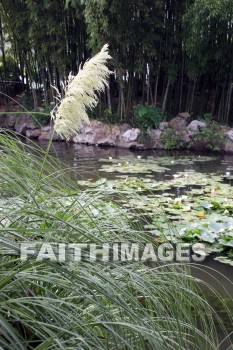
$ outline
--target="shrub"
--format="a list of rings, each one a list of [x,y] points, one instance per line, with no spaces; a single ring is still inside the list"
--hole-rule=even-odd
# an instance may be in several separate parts
[[[163,119],[164,118],[161,113],[161,110],[152,105],[138,105],[133,107],[133,122],[134,126],[139,128],[141,129],[156,128]]]
[[[212,114],[210,113],[206,113],[200,118],[198,118],[205,121],[206,122],[210,122],[213,118]]]
[[[97,107],[92,110],[89,110],[88,113],[88,117],[91,119],[96,119],[105,123],[110,124],[120,124],[121,122],[119,115],[116,113],[112,113],[108,108],[104,109],[103,113],[100,116],[99,113],[98,107]]]
[[[40,127],[45,126],[49,124],[51,120],[51,116],[50,113],[53,108],[53,106],[47,106],[42,110],[40,111],[36,110],[32,110],[32,115],[34,111],[35,112],[37,113],[33,115],[34,117],[35,123]]]
[[[171,128],[166,128],[163,132],[161,137],[161,141],[163,145],[164,148],[169,150],[177,148],[182,145],[182,135],[175,130]]]
[[[221,128],[219,124],[213,121],[208,121],[207,126],[200,129],[199,130],[194,136],[194,142],[196,142],[204,145],[207,149],[212,150],[218,151],[221,150],[222,146],[224,143],[225,139],[225,135]]]
[[[23,105],[23,111],[24,109],[28,110],[32,110],[33,108],[33,102],[32,98],[31,98],[27,95],[23,94],[21,102],[22,107]]]
[[[112,124],[117,124],[121,122],[120,119],[119,115],[115,113],[112,113],[109,109],[105,109],[102,116],[101,115],[101,120],[104,122]]]

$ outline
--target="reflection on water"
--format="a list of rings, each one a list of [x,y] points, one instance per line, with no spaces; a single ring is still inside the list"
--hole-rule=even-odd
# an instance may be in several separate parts
[[[63,142],[53,142],[50,154],[57,155],[62,160],[71,166],[80,167],[87,167],[91,166],[98,169],[100,166],[98,159],[111,157],[113,158],[125,156],[140,155],[144,157],[150,156],[154,157],[173,156],[184,156],[194,158],[204,155],[212,156],[208,153],[201,153],[186,151],[174,151],[168,152],[161,150],[133,151],[135,150],[122,149],[111,147],[106,148],[104,147],[89,146]],[[195,162],[194,164],[180,165],[173,165],[172,170],[172,174],[178,171],[189,170],[193,169],[199,172],[208,173],[225,173],[230,170],[233,175],[233,155],[217,155],[214,156],[212,161],[204,162]],[[44,141],[40,141],[38,145],[45,149],[48,143]]]

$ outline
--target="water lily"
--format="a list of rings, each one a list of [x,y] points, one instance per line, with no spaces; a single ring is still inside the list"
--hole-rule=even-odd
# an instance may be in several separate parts
[[[139,159],[141,159],[141,156],[139,155],[136,157]]]
[[[216,190],[217,189],[213,188],[211,190],[211,197],[214,197],[216,192]]]
[[[180,197],[178,197],[174,199],[174,203],[181,203],[182,202],[182,198]]]
[[[226,176],[230,176],[232,174],[230,172],[226,172]]]
[[[183,200],[187,200],[188,196],[184,195],[182,195],[181,198]]]
[[[109,157],[109,160],[112,160],[112,157]]]

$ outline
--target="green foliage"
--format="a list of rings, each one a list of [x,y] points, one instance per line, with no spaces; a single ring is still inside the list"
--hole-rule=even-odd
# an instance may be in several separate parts
[[[203,144],[207,149],[212,150],[218,151],[221,150],[226,138],[224,132],[221,128],[221,127],[218,123],[214,121],[209,121],[211,122],[208,122],[206,127],[200,128],[197,134],[194,135],[194,141],[198,143]]]
[[[45,152],[37,146],[27,145],[19,140],[1,134],[0,172],[0,184],[1,194],[0,209],[2,236],[0,263],[1,282],[0,287],[1,326],[0,347],[13,350],[22,350],[41,349],[45,350],[106,349],[122,350],[131,349],[139,350],[172,348],[182,350],[189,348],[196,350],[203,348],[213,350],[218,348],[219,344],[215,324],[216,320],[225,332],[222,324],[204,298],[199,294],[187,267],[156,261],[150,268],[143,262],[123,264],[117,261],[108,264],[100,259],[94,263],[82,258],[81,262],[58,263],[52,262],[47,259],[41,262],[34,260],[22,261],[19,257],[18,244],[25,241],[31,243],[43,242],[96,243],[111,243],[120,240],[136,242],[149,242],[155,246],[154,236],[148,235],[138,220],[138,213],[117,205],[107,191],[80,191],[77,187],[77,181],[70,176],[65,167],[52,157],[44,158]],[[132,194],[130,198],[136,201],[138,197]],[[125,191],[117,196],[125,198]]]
[[[213,117],[212,113],[205,113],[202,117],[198,118],[205,121],[206,122],[210,122],[213,118]]]
[[[133,125],[138,128],[146,130],[149,128],[154,128],[158,127],[159,124],[164,118],[161,113],[161,110],[152,105],[138,105],[133,107]]]
[[[33,109],[33,102],[32,98],[27,95],[23,94],[21,98],[21,104],[23,107],[22,111],[23,110],[25,109],[28,110],[28,111]]]
[[[146,157],[133,155],[106,159],[99,159],[101,166],[100,170],[104,177],[97,181],[89,180],[77,182],[80,186],[91,189],[94,193],[102,191],[106,191],[114,193],[122,191],[127,195],[120,202],[128,208],[137,208],[152,218],[155,224],[159,223],[163,230],[156,229],[157,225],[145,224],[144,228],[157,236],[156,240],[163,240],[164,235],[171,241],[186,241],[194,243],[206,242],[206,255],[214,251],[217,255],[216,259],[233,266],[233,241],[232,237],[233,217],[233,203],[231,181],[233,177],[230,173],[226,174],[221,165],[222,171],[212,169],[213,164],[219,166],[219,157],[187,155],[178,155],[174,156]],[[174,231],[169,230],[166,225],[169,219],[174,226]],[[139,193],[141,197],[139,201],[129,195]],[[166,176],[168,171],[173,174],[172,178]],[[185,166],[186,170],[177,172],[179,168],[184,169]],[[180,196],[180,189],[185,194]],[[211,171],[211,176],[206,175]],[[146,197],[148,202],[143,202]],[[205,169],[205,173],[199,171]]]
[[[41,110],[41,114],[37,111],[39,110],[32,110],[32,115],[33,113],[33,112],[37,112],[34,119],[35,119],[35,123],[40,127],[45,126],[49,124],[51,120],[51,116],[50,113],[53,108],[54,107],[48,106],[45,107],[45,108]]]
[[[104,122],[112,124],[119,124],[121,122],[120,119],[119,115],[116,113],[112,113],[109,109],[105,109],[101,117],[101,120]]]
[[[139,134],[137,138],[137,143],[142,144],[146,144],[150,142],[150,137],[146,129],[141,129]]]
[[[182,139],[181,134],[177,131],[171,128],[166,128],[163,132],[161,136],[161,141],[165,149],[170,150],[175,149],[181,146],[182,144]]]
[[[98,108],[94,108],[88,112],[88,117],[91,119],[97,119],[105,123],[110,124],[120,124],[121,122],[119,115],[116,113],[112,113],[108,108],[104,109],[103,113],[100,116],[99,113],[99,108],[97,107]]]
[[[232,24],[233,0],[189,0],[183,1],[147,0],[139,2],[132,0],[87,0],[39,1],[34,0],[20,1],[9,0],[0,3],[0,38],[2,55],[0,62],[1,80],[5,80],[5,76],[9,77],[20,76],[28,84],[27,89],[32,94],[32,89],[37,83],[37,89],[43,84],[45,101],[49,102],[51,98],[51,84],[56,85],[60,92],[61,84],[69,73],[76,74],[80,63],[92,54],[98,51],[103,44],[109,43],[112,57],[111,69],[115,74],[111,76],[110,94],[105,93],[105,102],[110,96],[113,114],[117,112],[123,120],[129,122],[131,118],[129,112],[135,104],[159,104],[172,115],[183,110],[197,114],[202,114],[209,108],[224,122],[231,124],[232,109],[231,96],[232,77],[233,37]]]

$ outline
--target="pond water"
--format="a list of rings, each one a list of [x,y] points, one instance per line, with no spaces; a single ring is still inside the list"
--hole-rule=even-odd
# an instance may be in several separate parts
[[[136,178],[133,184],[129,182],[129,186],[134,190],[142,191],[140,187],[145,186],[142,180],[140,185],[136,179],[147,178],[148,184],[160,184],[159,187],[153,188],[153,186],[145,189],[154,190],[158,197],[165,194],[165,198],[169,195],[173,196],[172,199],[177,198],[186,197],[187,192],[192,194],[193,197],[203,195],[203,188],[209,188],[211,192],[216,190],[216,181],[220,181],[221,186],[220,190],[226,192],[226,205],[229,204],[227,218],[231,219],[232,215],[233,191],[233,176],[233,155],[225,155],[201,153],[196,153],[187,151],[179,152],[151,151],[135,151],[113,148],[105,148],[60,142],[61,143],[53,143],[51,150],[51,154],[55,155],[67,165],[76,169],[73,175],[78,180],[84,180],[84,184],[88,186],[85,181],[90,180],[94,182],[101,178],[109,180],[117,179],[121,182],[121,176],[125,180]],[[192,272],[195,277],[205,280],[209,284],[214,286],[221,294],[227,297],[233,297],[233,286],[232,275],[233,267],[215,260],[212,252],[202,263],[192,267]],[[188,181],[183,184],[178,180],[183,178],[187,173],[193,186],[190,186]],[[175,178],[176,183],[170,188],[164,188],[163,183],[170,181],[170,185]],[[168,206],[168,212],[177,215],[176,210]],[[220,201],[219,196],[214,193],[213,198],[218,206],[217,201]],[[204,202],[204,207],[203,212],[208,210],[208,203]],[[41,147],[46,148],[47,142],[40,142]],[[233,229],[228,227],[228,233],[232,235]],[[119,182],[121,190],[125,187]],[[198,215],[201,220],[202,210]],[[159,168],[156,162],[159,160]],[[194,222],[191,216],[190,222]],[[132,166],[127,165],[130,161]],[[187,206],[191,203],[186,203],[186,208]],[[119,170],[122,166],[124,169]],[[150,165],[148,170],[148,162]]]
[[[154,151],[135,151],[113,148],[105,148],[60,142],[52,144],[50,153],[58,158],[67,166],[75,169],[71,174],[81,186],[92,189],[91,184],[95,183],[98,190],[120,190],[124,192],[134,191],[153,202],[152,209],[157,209],[157,201],[168,210],[164,213],[176,223],[192,225],[196,222],[208,226],[209,231],[202,231],[203,227],[193,227],[200,230],[208,243],[212,246],[211,239],[213,238],[217,240],[223,231],[228,235],[229,240],[221,243],[232,251],[231,262],[233,257],[233,205],[233,155],[225,155],[189,152],[189,151],[176,152]],[[218,243],[215,251],[210,253],[203,262],[196,264],[191,263],[190,266],[192,275],[212,287],[228,302],[228,306],[233,313],[233,282],[232,278],[233,266],[214,259],[220,255],[218,251],[219,245]],[[212,307],[220,314],[230,335],[233,326],[229,323],[229,319],[225,313],[221,314],[222,307],[216,298],[215,292],[211,293],[211,288],[202,287]],[[219,339],[224,339],[226,335],[219,329]],[[226,350],[227,346],[224,341],[218,350]],[[219,221],[219,217],[224,219],[214,227],[212,220]],[[46,149],[47,142],[38,143],[42,148]],[[197,203],[199,197],[204,199],[201,203]],[[128,202],[131,207],[138,204]],[[156,217],[154,222],[151,217],[152,224],[156,224]],[[176,202],[177,197],[182,202]],[[212,230],[212,236],[207,234]],[[190,238],[192,232],[185,238]]]
[[[114,147],[107,148],[69,143],[61,142],[53,142],[50,154],[56,155],[63,161],[71,166],[77,167],[81,170],[88,174],[90,169],[95,170],[94,174],[99,178],[98,170],[102,164],[98,160],[111,157],[115,158],[131,156],[139,156],[143,158],[150,157],[165,157],[169,156],[176,157],[180,157],[197,158],[207,156],[212,158],[212,160],[205,162],[197,162],[193,164],[182,164],[174,165],[170,173],[173,174],[180,170],[193,169],[199,172],[206,173],[212,173],[212,172],[221,174],[230,171],[233,175],[233,155],[226,155],[212,154],[204,152],[199,153],[187,151],[157,151],[153,150],[143,151],[136,151],[125,149],[114,148]],[[40,141],[39,144],[44,150],[47,146],[47,142]],[[163,174],[159,178],[163,178]],[[78,175],[78,169],[77,171],[77,177]]]

